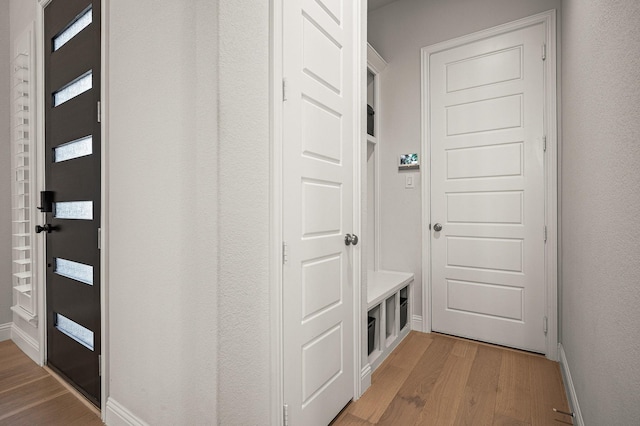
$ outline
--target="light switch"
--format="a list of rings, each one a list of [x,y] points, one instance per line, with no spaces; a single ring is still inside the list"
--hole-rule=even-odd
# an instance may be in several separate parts
[[[405,177],[405,188],[408,189],[414,189],[415,187],[415,179],[414,174],[406,174]]]

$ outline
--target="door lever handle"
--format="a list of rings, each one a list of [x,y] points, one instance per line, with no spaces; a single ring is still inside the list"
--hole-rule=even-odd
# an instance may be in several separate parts
[[[57,231],[59,227],[53,226],[50,224],[45,224],[44,226],[36,225],[35,229],[36,233],[40,233],[44,231],[48,232],[46,233],[50,233],[53,231]]]

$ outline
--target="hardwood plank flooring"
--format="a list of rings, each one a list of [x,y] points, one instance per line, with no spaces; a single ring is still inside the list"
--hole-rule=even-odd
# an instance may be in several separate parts
[[[9,425],[28,425],[32,426],[45,425],[77,425],[90,426],[103,424],[99,417],[70,391],[44,369],[38,366],[11,341],[0,342],[0,426]]]
[[[428,334],[412,332],[373,374],[371,386],[360,399],[348,405],[333,422],[331,426],[360,425],[537,425],[572,425],[572,418],[553,412],[553,408],[570,412],[558,363],[550,361],[540,355],[434,333]]]

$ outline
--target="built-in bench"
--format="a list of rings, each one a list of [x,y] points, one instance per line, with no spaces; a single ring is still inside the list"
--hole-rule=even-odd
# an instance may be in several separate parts
[[[395,348],[410,331],[410,304],[411,285],[414,279],[414,273],[379,270],[367,272],[367,292],[369,355],[369,362],[373,372]]]

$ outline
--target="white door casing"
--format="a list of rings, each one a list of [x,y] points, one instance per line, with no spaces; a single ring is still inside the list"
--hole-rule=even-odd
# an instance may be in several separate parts
[[[428,58],[428,139],[431,163],[430,224],[442,224],[442,231],[427,230],[431,245],[431,329],[437,331],[539,352],[547,353],[547,342],[543,325],[547,309],[547,289],[545,263],[545,155],[543,143],[546,128],[544,53],[547,31],[544,23],[538,22],[514,28],[431,52]]]
[[[283,237],[286,247],[283,277],[283,391],[289,423],[293,425],[327,425],[354,396],[354,284],[353,280],[356,257],[355,246],[345,246],[344,235],[354,232],[353,208],[354,186],[354,84],[353,80],[354,30],[357,18],[351,3],[338,0],[284,0],[283,5],[283,74],[286,84],[283,108]]]

